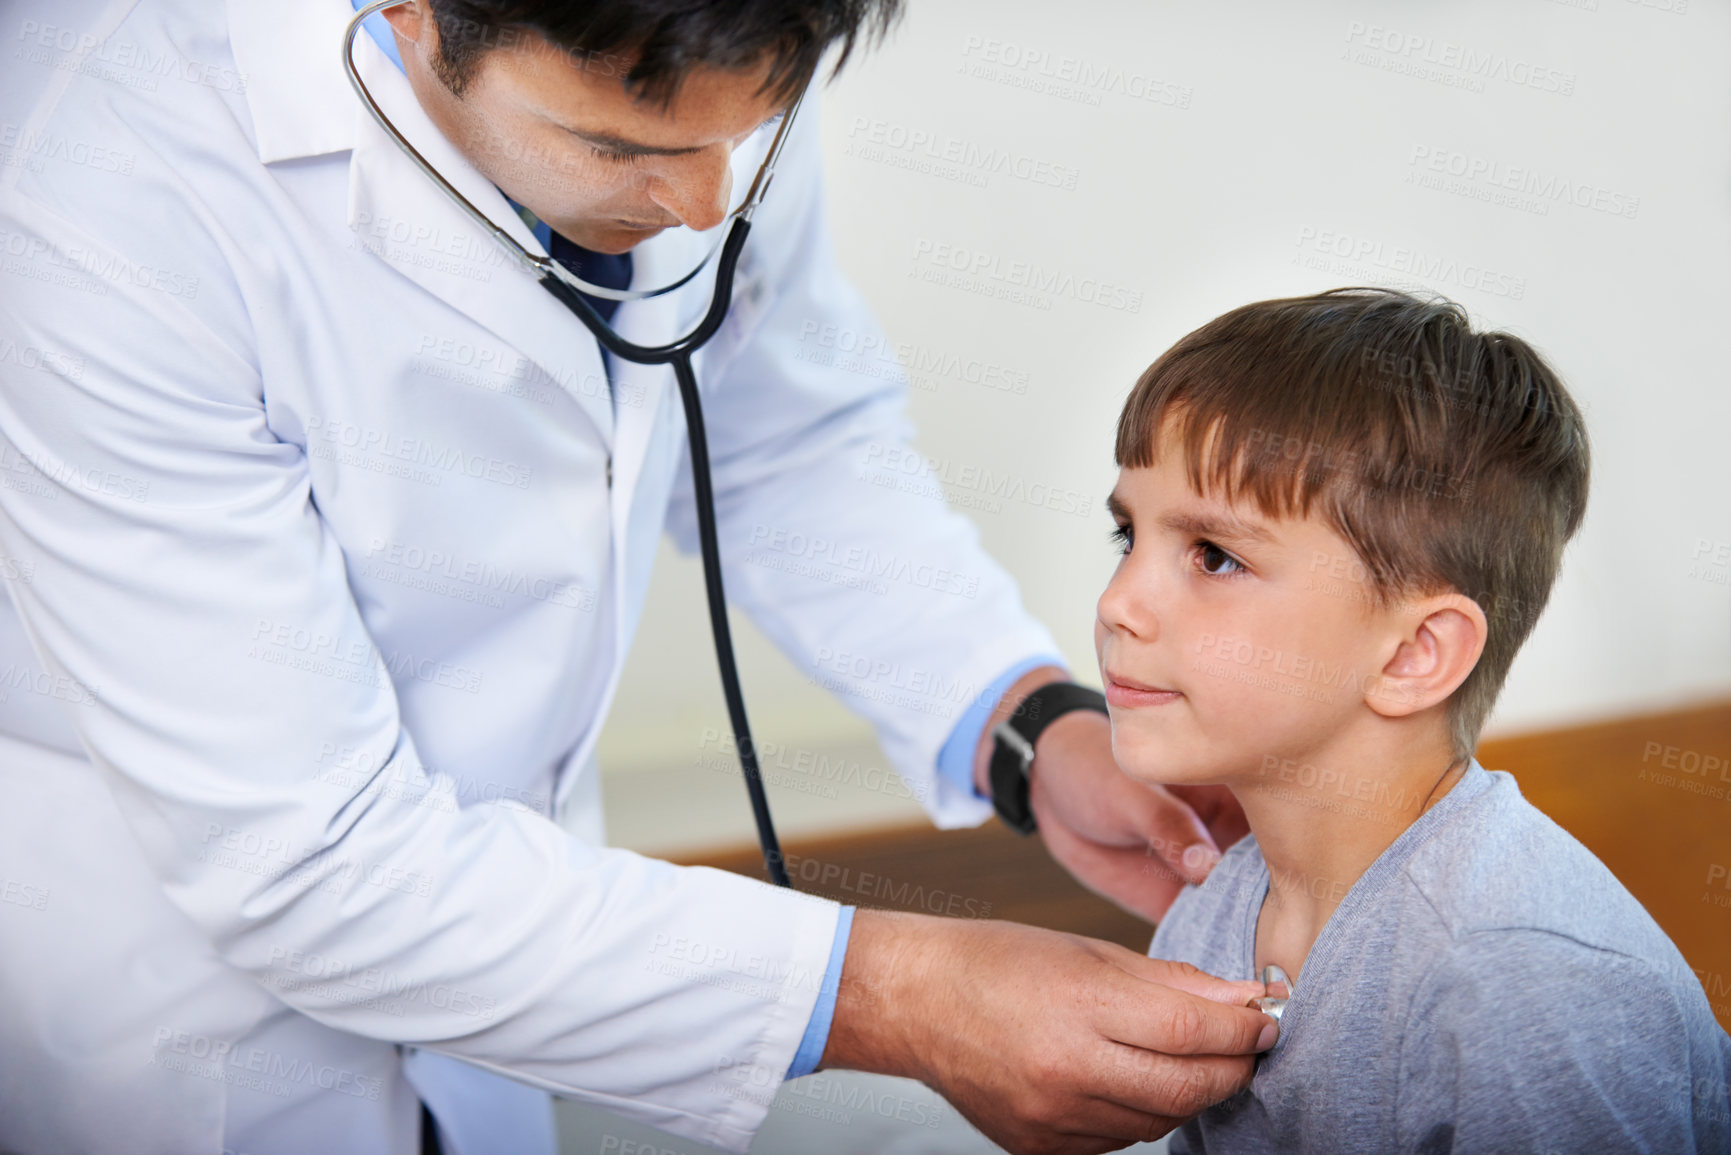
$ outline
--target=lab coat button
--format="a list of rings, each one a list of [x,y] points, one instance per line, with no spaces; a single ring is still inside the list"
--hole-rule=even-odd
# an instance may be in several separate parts
[[[613,464],[610,456],[606,461],[605,468],[605,474],[607,487],[611,490],[613,482]]]

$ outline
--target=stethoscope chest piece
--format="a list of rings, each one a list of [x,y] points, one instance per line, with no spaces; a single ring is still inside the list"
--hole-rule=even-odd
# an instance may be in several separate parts
[[[1252,999],[1248,1005],[1263,1012],[1279,1022],[1289,1001],[1293,988],[1293,983],[1281,966],[1270,964],[1262,968],[1261,979],[1267,992],[1264,996]]]

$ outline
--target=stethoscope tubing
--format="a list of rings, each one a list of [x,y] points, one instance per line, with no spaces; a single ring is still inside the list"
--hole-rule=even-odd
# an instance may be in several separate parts
[[[762,779],[761,771],[749,723],[728,621],[705,423],[692,358],[720,329],[730,308],[735,271],[751,226],[751,218],[774,176],[774,167],[804,93],[795,98],[782,121],[754,181],[725,236],[690,273],[670,285],[646,291],[621,290],[589,284],[548,257],[533,254],[473,205],[397,130],[367,88],[353,60],[353,42],[365,18],[404,0],[379,0],[360,9],[346,29],[343,47],[344,67],[357,94],[377,122],[426,176],[539,279],[540,284],[575,315],[608,353],[635,364],[672,366],[684,409],[709,616],[725,700],[767,872],[776,885],[791,888]],[[647,346],[628,341],[610,326],[585,295],[620,301],[643,299],[664,294],[689,282],[711,258],[716,258],[716,275],[709,308],[689,334],[662,345]]]
[[[747,218],[736,217],[720,250],[713,293],[705,316],[687,336],[661,346],[644,346],[627,341],[608,325],[590,301],[554,276],[542,276],[540,284],[579,318],[605,350],[623,359],[644,365],[671,364],[684,407],[707,601],[715,650],[731,725],[767,871],[775,885],[791,887],[772,818],[751,733],[727,615],[705,423],[691,356],[715,335],[729,310],[736,266],[752,224]]]

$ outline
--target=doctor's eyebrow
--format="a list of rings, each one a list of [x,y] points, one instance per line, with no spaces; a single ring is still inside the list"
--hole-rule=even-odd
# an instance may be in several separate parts
[[[633,141],[607,133],[600,133],[583,130],[555,122],[559,128],[598,149],[627,156],[677,156],[690,155],[701,151],[700,147],[693,146],[681,147],[669,147],[655,146]]]
[[[625,156],[678,156],[689,155],[702,151],[701,146],[669,147],[651,145],[603,132],[597,132],[576,128],[549,117],[555,126],[598,149]],[[783,109],[769,116],[756,127],[760,129],[776,124],[787,112]]]

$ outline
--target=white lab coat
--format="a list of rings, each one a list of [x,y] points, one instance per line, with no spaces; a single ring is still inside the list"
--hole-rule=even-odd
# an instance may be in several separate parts
[[[593,751],[642,604],[659,535],[695,548],[681,408],[668,371],[615,365],[612,404],[594,340],[422,177],[362,111],[338,65],[346,0],[39,2],[12,5],[0,87],[0,569],[11,595],[0,621],[0,1149],[24,1153],[413,1152],[422,1095],[459,1152],[550,1150],[546,1089],[733,1151],[746,1147],[806,1026],[835,928],[835,904],[603,847]],[[815,107],[807,107],[747,249],[730,320],[701,358],[730,598],[873,723],[942,826],[981,820],[984,804],[933,781],[934,759],[962,704],[932,686],[975,687],[1052,643],[964,520],[928,497],[861,480],[862,462],[909,437],[899,382],[802,357],[815,326],[875,335],[873,318],[833,265],[821,203]],[[502,197],[437,134],[378,47],[363,35],[357,52],[372,88],[431,160],[491,216],[533,247]],[[708,299],[705,277],[687,291],[619,310],[626,336],[655,342],[684,331]],[[691,256],[673,236],[637,251],[637,283],[650,283]],[[691,638],[689,661],[712,662],[708,637]]]

